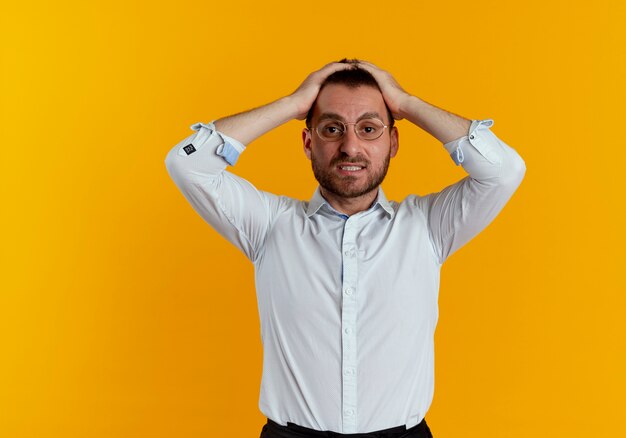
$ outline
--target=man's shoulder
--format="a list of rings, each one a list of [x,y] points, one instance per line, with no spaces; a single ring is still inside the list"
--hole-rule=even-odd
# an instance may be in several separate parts
[[[280,212],[287,214],[293,214],[301,211],[305,211],[308,205],[308,201],[301,200],[290,196],[284,195],[275,194],[266,192],[272,197],[273,197]]]
[[[414,208],[418,206],[425,199],[427,195],[409,194],[403,199],[399,202],[395,201],[388,201],[395,207],[399,207]]]
[[[395,201],[389,201],[393,208],[397,212],[418,212],[423,213],[427,210],[428,206],[427,205],[428,195],[409,194],[403,199],[399,202]]]

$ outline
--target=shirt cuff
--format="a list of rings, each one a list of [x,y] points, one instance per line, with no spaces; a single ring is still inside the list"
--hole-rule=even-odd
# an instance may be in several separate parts
[[[215,135],[221,137],[221,143],[216,150],[216,154],[222,157],[231,166],[235,165],[241,153],[245,150],[245,146],[237,140],[217,130],[214,124],[213,120],[209,124],[201,123],[194,123],[190,128],[195,131],[200,131],[198,136],[205,140],[201,143],[205,143]],[[201,145],[195,145],[196,149],[200,149]]]
[[[479,151],[485,157],[487,151],[481,150],[479,142],[475,141],[481,130],[488,129],[495,123],[492,119],[485,119],[483,120],[473,120],[469,129],[468,135],[459,138],[444,144],[444,146],[457,166],[461,164],[465,159],[462,147],[462,144],[467,141]]]

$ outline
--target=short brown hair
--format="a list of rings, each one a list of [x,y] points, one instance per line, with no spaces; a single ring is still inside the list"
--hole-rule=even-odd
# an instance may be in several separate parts
[[[337,62],[351,64],[351,67],[346,69],[336,71],[327,77],[322,84],[320,88],[320,92],[326,85],[333,84],[337,84],[344,85],[350,88],[356,88],[362,86],[368,86],[381,90],[377,82],[370,72],[358,66],[359,60],[357,59],[347,59],[345,58]],[[315,105],[315,101],[307,113],[306,120],[306,126],[311,129],[311,121]],[[388,114],[390,128],[394,125],[394,119],[392,113],[385,103]]]

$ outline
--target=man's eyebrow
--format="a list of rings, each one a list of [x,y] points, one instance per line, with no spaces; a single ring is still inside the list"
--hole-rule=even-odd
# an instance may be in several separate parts
[[[320,115],[318,121],[329,119],[334,119],[339,120],[345,122],[345,118],[338,114],[330,112],[327,112]],[[359,121],[363,119],[372,118],[377,118],[382,120],[380,114],[377,112],[365,112],[355,121]]]
[[[367,112],[363,114],[356,120],[359,121],[363,119],[372,118],[374,118],[381,119],[382,121],[381,117],[378,112]]]
[[[341,116],[340,115],[335,113],[328,112],[320,115],[319,120],[318,118],[319,121],[329,119],[335,119],[343,121],[345,121],[345,119]]]

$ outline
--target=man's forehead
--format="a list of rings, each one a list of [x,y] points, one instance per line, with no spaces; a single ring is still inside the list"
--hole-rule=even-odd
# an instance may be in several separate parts
[[[386,108],[382,94],[377,88],[369,86],[349,87],[342,84],[331,84],[324,87],[320,92],[316,101],[314,111],[319,118],[321,115],[332,114],[339,117],[334,118],[341,119],[346,112],[350,112],[350,117],[356,117],[363,118],[362,116],[367,113],[376,114],[376,117],[381,118],[382,114],[386,111]]]
[[[343,97],[349,96],[355,98],[360,98],[383,99],[381,91],[377,88],[369,85],[360,85],[355,87],[342,84],[330,84],[323,87],[319,93],[317,98],[326,99],[332,99],[340,96]]]

